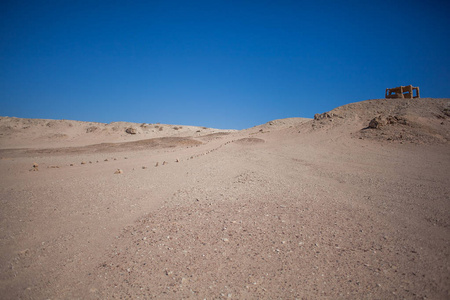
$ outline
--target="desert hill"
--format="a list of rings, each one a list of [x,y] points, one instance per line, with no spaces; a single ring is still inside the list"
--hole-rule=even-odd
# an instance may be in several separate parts
[[[346,105],[322,114],[316,114],[314,127],[319,128],[326,127],[324,128],[336,127],[339,125],[347,125],[351,131],[359,137],[372,139],[404,142],[423,143],[447,143],[450,139],[450,133],[448,120],[450,116],[450,99],[441,99],[421,98],[419,99],[384,99],[370,100]]]
[[[444,143],[450,139],[447,120],[450,116],[450,99],[438,99],[423,98],[419,99],[380,99],[363,101],[346,105],[321,114],[316,114],[314,120],[305,118],[292,118],[275,120],[241,131],[241,134],[254,134],[295,127],[308,131],[323,128],[327,130],[339,128],[346,126],[346,130],[358,137],[385,140],[401,141],[421,143]],[[225,130],[194,126],[189,126],[162,124],[119,122],[106,123],[85,122],[66,120],[27,119],[8,117],[0,117],[0,148],[48,148],[66,146],[84,146],[103,143],[125,143],[131,141],[168,137],[193,137],[206,138],[236,132],[236,130]],[[371,120],[376,120],[376,125],[370,126]]]
[[[146,123],[116,122],[108,123],[84,122],[68,120],[26,119],[10,117],[0,117],[0,148],[37,148],[50,147],[73,146],[84,146],[92,144],[135,141],[145,139],[165,137],[195,136],[223,132],[232,132],[235,130],[224,130],[195,126],[187,126],[163,124],[158,123],[152,124]]]
[[[447,299],[450,294],[450,197],[449,99],[378,99],[349,104],[317,115],[313,119],[297,118],[282,119],[239,131],[177,125],[118,123],[105,124],[60,120],[33,120],[2,117],[0,123],[0,294],[6,298],[38,299],[191,298],[269,299],[278,298],[335,299]]]

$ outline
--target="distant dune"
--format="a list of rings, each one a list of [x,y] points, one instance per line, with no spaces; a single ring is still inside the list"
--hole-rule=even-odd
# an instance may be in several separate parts
[[[0,295],[6,299],[138,299],[224,298],[239,299],[362,299],[447,299],[450,294],[450,183],[450,99],[378,99],[349,104],[326,112],[319,112],[312,118],[293,118],[277,120],[239,131],[180,125],[115,122],[109,124],[60,120],[27,119],[0,117]]]
[[[24,148],[72,146],[78,146],[89,145],[97,143],[120,142],[134,141],[144,139],[166,137],[196,136],[220,132],[232,132],[236,130],[222,130],[204,127],[161,124],[118,122],[106,123],[84,122],[68,120],[26,119],[10,117],[0,117],[0,148]]]
[[[388,99],[370,100],[346,105],[335,109],[327,113],[320,115],[316,115],[316,128],[327,128],[339,126],[343,127],[348,126],[348,130],[353,133],[354,129],[358,130],[358,137],[389,141],[421,143],[447,143],[450,139],[449,121],[447,121],[450,117],[450,99],[440,99],[422,98],[420,99],[398,99],[394,101]]]

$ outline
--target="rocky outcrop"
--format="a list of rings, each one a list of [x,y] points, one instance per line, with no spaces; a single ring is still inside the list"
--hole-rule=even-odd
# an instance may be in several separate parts
[[[126,129],[126,133],[131,134],[135,134],[137,133],[137,129],[133,127],[130,127]]]
[[[368,127],[370,128],[377,129],[385,125],[386,125],[386,121],[380,116],[373,118],[369,123]]]
[[[378,129],[382,127],[383,126],[390,124],[397,124],[406,125],[408,124],[407,120],[403,117],[399,116],[391,116],[385,117],[377,116],[370,121],[368,127],[374,129]]]
[[[333,116],[332,112],[331,114],[327,112],[324,113],[320,114],[315,114],[314,116],[314,120],[320,120],[328,118],[332,118]]]
[[[89,133],[97,131],[99,128],[100,127],[95,126],[91,126],[86,129],[86,133]]]

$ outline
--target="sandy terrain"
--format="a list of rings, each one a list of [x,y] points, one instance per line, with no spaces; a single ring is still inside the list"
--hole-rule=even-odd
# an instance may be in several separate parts
[[[220,298],[243,299],[450,299],[450,99],[379,99],[350,104],[316,116],[312,119],[294,118],[274,121],[245,130],[237,131],[178,125],[117,123],[106,124],[59,120],[36,120],[1,117],[0,123],[0,294],[2,299],[145,299]],[[132,127],[135,134],[126,133]]]

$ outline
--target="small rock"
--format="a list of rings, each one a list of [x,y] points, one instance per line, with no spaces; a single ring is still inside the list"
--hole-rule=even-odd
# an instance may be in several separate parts
[[[82,161],[81,163],[82,165],[86,164],[86,162]]]
[[[157,162],[155,166],[156,167],[158,167],[159,163]]]
[[[142,165],[142,169],[147,169],[147,167],[143,166]]]
[[[385,125],[386,125],[386,120],[384,120],[380,117],[382,116],[378,116],[371,120],[369,124],[369,128],[377,129]]]
[[[164,165],[169,164],[165,161],[163,161],[162,165]]]
[[[37,163],[33,163],[32,168],[30,171],[38,171],[38,167],[39,167]]]
[[[113,173],[116,174],[121,174],[124,172],[120,169],[118,169]]]
[[[137,133],[137,129],[132,127],[130,127],[126,129],[126,133],[131,134],[135,134]]]

